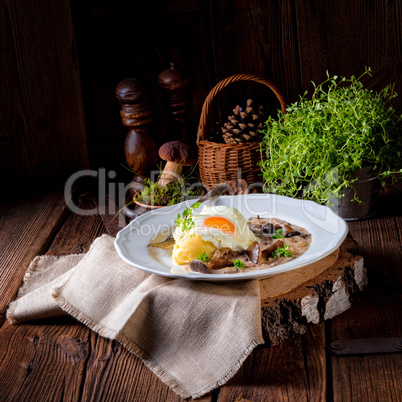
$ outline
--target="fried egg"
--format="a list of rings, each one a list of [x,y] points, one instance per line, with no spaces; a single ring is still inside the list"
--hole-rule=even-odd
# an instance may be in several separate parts
[[[202,239],[206,242],[211,242],[217,249],[228,248],[234,251],[243,251],[247,249],[251,243],[257,239],[249,228],[245,219],[238,209],[227,206],[208,206],[206,205],[199,214],[193,216],[194,226],[194,234]]]

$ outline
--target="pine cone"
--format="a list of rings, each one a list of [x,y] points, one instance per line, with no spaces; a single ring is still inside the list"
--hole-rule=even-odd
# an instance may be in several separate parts
[[[244,111],[238,104],[233,110],[233,115],[228,117],[228,122],[224,123],[223,127],[221,127],[223,140],[228,144],[238,144],[250,142],[257,142],[261,140],[262,134],[259,132],[262,128],[265,120],[266,120],[264,111],[262,106],[254,106],[252,100],[248,98],[246,107]]]

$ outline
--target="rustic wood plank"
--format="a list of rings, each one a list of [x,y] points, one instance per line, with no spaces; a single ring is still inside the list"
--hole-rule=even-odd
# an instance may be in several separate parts
[[[90,342],[91,330],[70,317],[64,317],[59,319],[47,320],[34,324],[10,325],[7,321],[0,330],[0,383],[2,391],[0,400],[62,400],[79,400],[85,378],[85,370],[92,346]],[[72,214],[55,237],[46,254],[59,256],[64,254],[86,252],[94,239],[105,232],[101,219],[98,215],[84,216]],[[80,196],[78,206],[83,209],[91,209],[95,207],[89,195]],[[23,216],[20,209],[16,208],[21,217],[27,218],[32,209],[27,210]],[[44,209],[42,204],[35,207],[49,215],[49,209]]]
[[[333,383],[334,401],[351,400],[352,398],[358,400],[398,400],[402,394],[402,384],[400,380],[402,373],[402,360],[400,354],[388,354],[382,355],[337,357],[332,356],[331,360]],[[373,283],[368,291],[355,302],[352,308],[341,316],[332,319],[332,340],[367,338],[389,338],[402,336],[402,309],[401,294],[395,296],[390,289],[376,287]]]
[[[88,166],[85,125],[79,71],[76,55],[75,38],[71,17],[70,1],[54,2],[50,1],[32,2],[7,0],[2,2],[0,16],[0,34],[2,41],[0,64],[0,102],[3,112],[0,121],[0,140],[2,144],[0,151],[0,175],[5,180],[15,177],[34,177],[66,175]]]
[[[365,259],[366,265],[369,270],[369,275],[379,275],[386,276],[388,281],[392,282],[396,285],[402,286],[402,270],[400,269],[402,257],[402,212],[400,208],[402,201],[402,194],[397,194],[391,197],[380,197],[378,205],[378,212],[374,219],[365,220],[353,222],[349,222],[349,228],[350,232],[358,243],[361,253]]]
[[[375,219],[349,223],[350,230],[358,241],[360,250],[365,260],[365,264],[368,268],[369,282],[368,291],[355,301],[352,308],[344,314],[332,320],[332,340],[344,339],[375,338],[389,338],[402,336],[402,307],[401,278],[400,269],[402,257],[400,230],[401,226],[401,212],[399,207],[395,217],[386,216],[394,211],[386,198],[383,205],[389,208],[380,207],[379,217]],[[394,354],[359,357],[355,356],[331,358],[332,375],[333,379],[332,384],[334,395],[334,401],[353,399],[362,400],[398,400],[402,394],[402,384],[400,380],[402,373],[402,360],[400,355]]]
[[[207,2],[197,2],[194,7],[188,4],[182,6],[181,2],[159,4],[147,3],[140,4],[124,0],[116,4],[108,2],[73,2],[73,14],[77,35],[79,55],[87,117],[90,158],[94,166],[104,166],[117,170],[119,177],[127,176],[129,181],[133,177],[119,165],[124,163],[124,141],[128,130],[121,125],[118,102],[113,95],[117,84],[124,79],[144,76],[148,79],[150,91],[153,97],[153,127],[152,134],[158,146],[168,140],[165,135],[167,121],[166,112],[167,105],[161,89],[157,84],[157,76],[173,62],[190,76],[190,89],[193,100],[193,107],[189,114],[189,141],[195,145],[197,127],[203,102],[209,91],[215,83]]]
[[[258,348],[254,350],[234,378],[220,388],[219,401],[322,401],[326,399],[325,337],[323,324],[320,324],[313,329],[309,329],[307,333],[303,338],[299,336],[290,340],[286,341],[274,348]]]
[[[331,75],[358,76],[363,72],[366,66],[371,67],[374,74],[372,79],[367,80],[367,84],[375,89],[380,90],[388,84],[395,83],[395,90],[401,94],[402,84],[400,79],[401,63],[402,33],[401,29],[402,5],[400,1],[394,0],[386,1],[382,0],[370,1],[359,0],[352,3],[347,0],[342,0],[334,2],[325,2],[317,0],[307,2],[295,2],[296,12],[302,91],[313,89],[311,82],[320,83],[326,78],[325,73],[327,69]],[[397,109],[402,112],[402,98],[396,100]]]
[[[304,347],[303,352],[305,360],[306,377],[308,386],[308,400],[320,402],[321,401],[327,400],[328,391],[327,386],[327,361],[325,349],[326,345],[325,324],[321,323],[317,325],[310,327],[308,333],[302,337]]]
[[[60,226],[69,213],[64,201],[64,194],[62,190],[41,190],[28,186],[25,194],[7,194],[0,207],[0,323],[4,320],[5,310],[10,301],[14,298],[23,278],[26,268],[31,260],[37,255],[45,252]]]
[[[296,46],[295,28],[292,15],[292,1],[288,0],[279,2],[270,0],[262,2],[257,0],[251,0],[246,2],[242,0],[220,0],[211,4],[211,23],[214,47],[214,56],[217,81],[237,73],[250,73],[264,76],[277,83],[284,93],[288,102],[296,100],[300,91],[298,80],[298,58]],[[226,106],[221,111],[221,115],[225,120],[235,105],[244,103],[246,99],[251,98],[262,104],[269,104],[267,110],[276,118],[276,111],[280,106],[274,95],[260,85],[242,83],[229,86],[220,96],[222,105]]]
[[[115,341],[111,341],[92,333],[91,338],[92,352],[86,368],[86,380],[83,389],[82,400],[89,400],[115,401],[120,399],[122,395],[128,400],[170,401],[175,402],[183,401],[184,400],[172,391],[164,384],[148,369],[144,365],[140,359],[133,355],[119,343]],[[211,396],[206,396],[199,401],[207,402],[211,401]]]
[[[119,231],[125,227],[127,223],[126,218],[122,210],[123,206],[117,206],[114,197],[110,194],[106,194],[102,200],[100,195],[93,197],[93,201],[96,206],[98,213],[102,220],[105,228],[108,234],[115,237]]]
[[[46,255],[53,255],[57,256],[71,254],[83,253],[87,252],[94,239],[107,232],[100,218],[97,214],[86,216],[81,216],[73,213],[57,234]],[[94,209],[95,205],[90,194],[86,193],[82,193],[79,197],[78,207],[82,209]]]
[[[0,384],[3,391],[0,396],[0,400],[24,399],[29,400],[56,400],[60,399],[73,400],[103,400],[112,401],[119,400],[123,395],[131,400],[144,400],[150,397],[154,400],[180,401],[182,400],[143,365],[142,361],[130,353],[120,344],[102,337],[68,316],[59,319],[45,320],[39,323],[13,326],[6,322],[0,332]],[[55,237],[46,255],[59,255],[86,252],[94,239],[107,231],[98,215],[84,216],[72,214]],[[79,198],[79,208],[92,209],[94,205],[91,194],[84,193]],[[211,397],[207,396],[200,401],[210,402]]]
[[[0,330],[0,401],[23,400],[29,401],[38,400],[44,401],[67,400],[79,400],[81,386],[85,373],[85,368],[89,353],[88,340],[90,333],[89,329],[85,330],[82,325],[69,318],[63,318],[42,323],[41,325],[23,325],[13,326],[6,322]]]

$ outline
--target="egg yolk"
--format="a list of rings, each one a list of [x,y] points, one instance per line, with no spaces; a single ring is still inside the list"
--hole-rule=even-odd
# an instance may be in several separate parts
[[[235,227],[233,223],[227,219],[222,217],[218,217],[216,216],[214,217],[210,217],[206,219],[205,218],[204,224],[205,226],[218,229],[226,233],[233,235],[235,234]]]

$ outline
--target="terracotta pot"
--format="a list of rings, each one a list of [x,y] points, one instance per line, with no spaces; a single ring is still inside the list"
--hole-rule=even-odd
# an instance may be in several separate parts
[[[139,202],[134,199],[134,203],[139,206],[151,210],[162,208],[166,207],[164,206],[152,205],[144,204]]]

